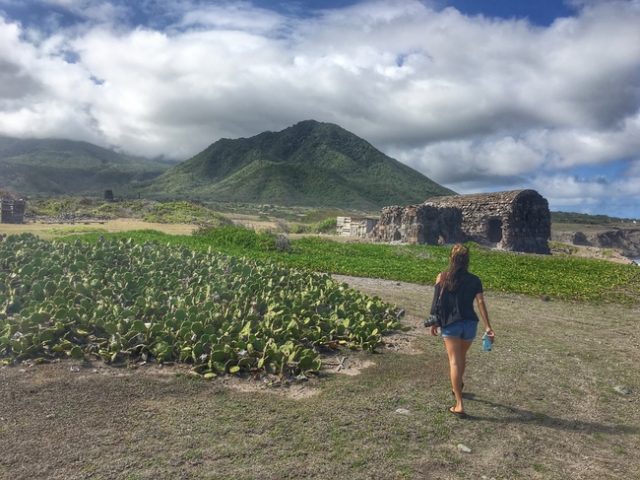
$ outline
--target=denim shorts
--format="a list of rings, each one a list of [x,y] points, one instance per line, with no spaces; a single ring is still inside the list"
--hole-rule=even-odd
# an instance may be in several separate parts
[[[459,320],[441,328],[441,333],[442,337],[447,337],[460,338],[466,341],[471,341],[475,338],[477,331],[478,321],[472,320]]]

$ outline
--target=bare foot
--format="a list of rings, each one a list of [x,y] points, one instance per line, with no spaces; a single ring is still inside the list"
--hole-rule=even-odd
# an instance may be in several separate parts
[[[461,416],[466,416],[466,414],[462,408],[458,408],[457,406],[453,406],[448,408],[449,412],[457,416],[463,417]]]

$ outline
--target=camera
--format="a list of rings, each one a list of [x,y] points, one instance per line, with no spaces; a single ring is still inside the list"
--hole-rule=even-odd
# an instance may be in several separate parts
[[[438,326],[440,325],[440,321],[436,315],[431,314],[428,318],[424,320],[424,325],[425,327]]]

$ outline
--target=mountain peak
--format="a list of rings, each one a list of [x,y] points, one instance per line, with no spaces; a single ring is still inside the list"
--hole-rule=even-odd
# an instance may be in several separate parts
[[[303,120],[298,122],[292,126],[287,128],[297,128],[304,127],[321,125],[326,123],[318,121],[314,119],[306,119],[308,120]]]
[[[336,124],[309,119],[301,121],[279,132],[275,132],[278,134],[284,134],[293,133],[297,135],[305,135],[320,131],[327,132],[336,132],[351,133]]]

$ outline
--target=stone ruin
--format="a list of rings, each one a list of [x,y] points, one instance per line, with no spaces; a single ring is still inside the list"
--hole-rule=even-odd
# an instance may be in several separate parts
[[[384,208],[380,220],[369,236],[375,241],[390,242],[440,244],[471,241],[494,248],[512,251],[546,254],[550,253],[548,243],[551,227],[551,218],[547,200],[534,190],[518,190],[481,194],[461,195],[430,198],[422,204],[405,207],[393,206]]]
[[[26,203],[24,199],[16,199],[8,194],[4,194],[0,196],[0,223],[11,224],[20,224],[24,222],[24,215],[26,207]]]
[[[456,243],[464,240],[465,236],[461,229],[462,221],[462,212],[456,208],[441,208],[426,204],[421,204],[405,207],[395,206],[383,207],[380,219],[371,235],[374,240],[384,242],[395,242],[417,244],[435,244]]]
[[[348,236],[367,237],[376,225],[378,221],[376,218],[362,217],[348,217],[338,216],[336,220],[336,234],[342,236]]]

